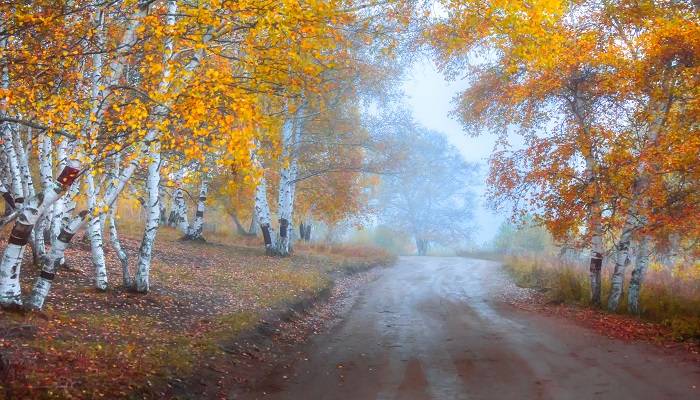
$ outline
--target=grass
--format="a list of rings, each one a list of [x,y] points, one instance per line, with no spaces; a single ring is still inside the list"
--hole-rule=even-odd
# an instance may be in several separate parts
[[[300,301],[312,301],[332,286],[332,274],[359,271],[377,265],[389,265],[396,259],[392,254],[379,249],[295,243],[295,254],[286,258],[265,257],[261,238],[238,238],[208,233],[206,243],[180,242],[181,233],[176,229],[160,228],[153,258],[150,280],[152,291],[145,295],[133,294],[121,287],[121,268],[113,251],[107,251],[109,281],[114,286],[106,292],[99,292],[92,288],[92,268],[89,249],[77,244],[65,254],[72,271],[60,271],[43,311],[25,316],[0,311],[0,379],[0,398],[160,398],[165,384],[174,379],[184,379],[200,370],[202,363],[231,362],[221,346],[254,327],[275,310],[281,311]],[[140,242],[140,230],[133,223],[120,231],[122,242],[133,268]],[[23,268],[22,284],[25,291],[30,289],[37,274],[35,267],[26,264]]]
[[[670,328],[670,339],[684,341],[700,341],[700,271],[696,270],[699,266],[667,268],[655,262],[649,270],[640,293],[640,317],[647,321],[663,325]],[[584,262],[565,262],[553,256],[536,256],[527,255],[505,256],[502,260],[505,268],[513,278],[518,286],[536,289],[546,294],[551,300],[556,302],[583,305],[589,305],[590,288],[588,273],[588,265]],[[604,305],[610,291],[610,279],[612,268],[608,265],[603,271],[602,293]],[[617,312],[624,313],[627,309],[626,286],[624,292]],[[628,283],[633,265],[626,270],[625,282]]]

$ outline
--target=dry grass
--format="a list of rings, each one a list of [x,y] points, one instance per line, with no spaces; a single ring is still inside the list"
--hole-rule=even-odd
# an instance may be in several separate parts
[[[640,318],[669,327],[673,340],[700,340],[700,272],[696,270],[699,266],[685,267],[665,268],[657,263],[650,268],[640,293]],[[546,294],[552,301],[585,305],[589,305],[590,287],[588,277],[588,265],[584,263],[565,262],[553,256],[518,255],[519,256],[505,256],[502,260],[507,271],[512,275],[519,286],[537,289]],[[610,281],[611,269],[608,265],[603,272],[602,296],[605,302],[610,291]],[[619,307],[621,313],[627,309],[625,291]],[[628,281],[633,265],[627,269],[626,283]]]

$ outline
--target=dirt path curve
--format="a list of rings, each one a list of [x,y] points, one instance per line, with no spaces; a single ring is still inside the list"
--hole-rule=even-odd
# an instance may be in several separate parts
[[[610,339],[562,320],[549,318],[518,310],[506,304],[499,295],[502,281],[499,265],[488,261],[458,258],[403,257],[395,268],[389,269],[362,294],[344,322],[327,334],[316,337],[306,350],[308,361],[301,361],[292,375],[281,377],[286,382],[279,393],[253,393],[251,398],[317,400],[324,399],[395,399],[399,400],[524,399],[700,399],[700,366],[675,360],[658,349],[642,344],[630,344]]]

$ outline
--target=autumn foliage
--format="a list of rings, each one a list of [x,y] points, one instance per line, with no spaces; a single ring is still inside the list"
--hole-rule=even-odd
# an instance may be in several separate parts
[[[628,1],[599,2],[579,1],[495,1],[443,1],[447,16],[436,19],[428,37],[443,70],[456,77],[469,79],[471,86],[456,99],[455,113],[469,133],[491,132],[498,135],[497,149],[490,158],[489,197],[495,209],[509,209],[517,218],[531,213],[551,232],[559,243],[578,248],[589,248],[615,263],[611,308],[617,308],[624,270],[635,253],[637,261],[631,285],[639,290],[653,248],[662,256],[678,256],[681,246],[692,259],[697,253],[696,241],[700,233],[695,223],[700,207],[696,194],[698,172],[698,66],[700,29],[697,4],[692,2]],[[639,312],[631,298],[632,312]]]

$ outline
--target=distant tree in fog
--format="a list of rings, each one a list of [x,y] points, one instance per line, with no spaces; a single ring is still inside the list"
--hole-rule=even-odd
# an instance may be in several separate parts
[[[475,196],[471,189],[474,184],[478,168],[478,164],[466,162],[456,147],[449,143],[444,134],[422,128],[414,128],[413,132],[403,132],[395,138],[400,144],[396,162],[396,170],[389,174],[382,176],[382,182],[377,196],[380,222],[396,231],[409,234],[413,237],[419,255],[425,255],[431,244],[449,245],[467,240],[474,229],[474,216]]]

